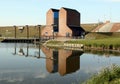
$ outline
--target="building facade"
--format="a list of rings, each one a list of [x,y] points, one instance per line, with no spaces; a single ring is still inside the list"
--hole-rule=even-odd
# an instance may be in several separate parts
[[[57,36],[66,37],[79,36],[83,35],[84,31],[85,32],[80,26],[80,13],[74,9],[64,8],[62,7],[60,10],[56,9],[51,9],[47,12],[46,19],[46,26],[43,30],[42,32],[42,36],[54,36],[52,35]]]

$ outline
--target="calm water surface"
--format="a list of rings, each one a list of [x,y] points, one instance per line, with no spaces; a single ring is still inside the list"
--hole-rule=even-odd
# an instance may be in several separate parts
[[[111,65],[114,64],[120,65],[120,53],[106,52],[85,51],[78,51],[72,50],[62,49],[56,50],[58,49],[53,49],[42,47],[39,49],[40,46],[38,45],[29,44],[25,44],[5,43],[0,43],[0,84],[80,84],[99,71],[103,68]]]

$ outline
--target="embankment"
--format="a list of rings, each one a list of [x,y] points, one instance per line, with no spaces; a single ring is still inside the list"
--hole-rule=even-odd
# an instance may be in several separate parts
[[[65,41],[60,41],[54,40],[48,41],[43,45],[50,47],[59,47],[57,48],[68,47],[77,48],[82,49],[80,48],[87,50],[93,49],[98,50],[109,50],[120,51],[120,38],[106,38],[102,39],[73,39]]]

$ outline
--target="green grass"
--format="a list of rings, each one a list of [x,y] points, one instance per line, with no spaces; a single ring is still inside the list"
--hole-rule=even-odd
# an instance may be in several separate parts
[[[91,77],[90,79],[83,83],[84,84],[120,84],[120,66],[114,65],[110,66],[112,67],[108,67],[102,70],[100,70],[102,71],[97,74]]]
[[[115,37],[120,38],[120,32],[107,32],[105,33],[101,32],[97,33],[95,32],[91,32],[89,33],[84,37],[87,39],[97,39],[110,38],[117,38]]]
[[[81,26],[85,31],[89,32],[96,28],[98,25],[97,23],[93,24],[81,24]]]
[[[75,44],[83,44],[84,45],[84,49],[92,49],[90,48],[95,49],[107,49],[116,50],[120,50],[120,38],[106,38],[102,39],[74,39],[63,42],[54,40],[50,41],[49,41],[46,43],[54,46],[55,44],[60,45],[64,44],[62,43]]]
[[[0,38],[0,42],[1,41],[4,39]]]
[[[107,48],[111,49],[116,48],[120,48],[120,38],[105,38],[103,39],[89,39],[75,40],[70,40],[65,42],[68,43],[78,44],[76,43],[80,44],[84,44],[84,46],[89,47],[100,47],[105,48],[109,49]]]
[[[15,35],[15,30],[13,26],[8,26],[4,27],[0,27],[0,36],[3,37],[14,37]],[[34,36],[38,37],[39,36],[38,27],[33,26],[29,26],[29,37],[34,37]],[[20,37],[27,37],[27,29],[24,25],[24,28],[22,32],[18,29],[18,28],[17,26],[16,33],[17,35],[15,36]],[[46,26],[41,26],[41,32],[42,30],[42,29]]]

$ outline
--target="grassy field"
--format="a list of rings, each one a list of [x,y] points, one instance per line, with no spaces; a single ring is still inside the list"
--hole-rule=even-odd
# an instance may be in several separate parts
[[[1,41],[4,39],[0,38],[0,42]]]
[[[112,67],[108,67],[102,70],[100,70],[102,71],[97,74],[91,77],[90,79],[83,83],[84,84],[120,84],[120,66],[114,65],[110,66]]]
[[[84,45],[84,49],[95,49],[106,50],[104,49],[108,50],[108,49],[112,50],[116,50],[120,51],[120,33],[112,33],[104,34],[106,33],[103,34],[91,33],[84,39],[74,39],[68,40],[64,42],[54,40],[52,41],[47,42],[47,44],[53,45],[57,44],[62,45],[65,43],[70,44],[83,44]]]
[[[76,43],[81,44],[85,44],[83,45],[89,48],[93,48],[92,47],[96,48],[100,48],[104,49],[102,48],[107,49],[116,49],[114,50],[120,49],[120,38],[105,38],[103,39],[89,39],[75,40],[70,40],[65,42],[68,43],[72,43],[76,44],[74,43],[78,44]]]
[[[120,32],[109,32],[105,33],[101,32],[92,32],[88,33],[85,37],[87,39],[97,39],[110,38],[120,38]]]
[[[13,26],[9,26],[5,27],[0,27],[0,36],[5,37],[14,37],[15,34],[15,30]],[[29,26],[29,37],[39,36],[37,35],[39,35],[38,28],[38,27],[33,26]],[[16,30],[17,36],[18,37],[27,37],[27,29],[25,26],[22,32],[18,29],[18,26]],[[44,27],[45,26],[41,26],[41,31]]]
[[[95,48],[99,48],[99,47],[103,49],[103,48],[106,49],[112,49],[119,50],[120,46],[120,33],[118,32],[113,32],[115,33],[111,32],[105,33],[100,33],[90,32],[92,33],[88,33],[85,37],[85,39],[78,39],[66,41],[66,43],[72,43],[77,44],[77,43],[81,44],[85,44],[83,45],[88,48],[88,47],[90,48],[94,47]],[[14,27],[10,26],[6,26],[8,27],[0,27],[0,36],[3,37],[14,37],[15,33]],[[38,27],[33,26],[29,26],[29,37],[37,37],[39,36]],[[27,37],[27,29],[25,26],[22,32],[17,28],[16,30],[17,36],[18,37]],[[85,28],[84,29],[87,31],[90,31],[98,26],[96,25],[98,24],[84,24],[80,25]],[[53,41],[55,42],[51,42],[52,45],[52,43],[54,44],[58,44],[62,43],[63,45],[63,42],[59,42]],[[42,29],[46,26],[41,26],[41,32],[42,30]]]
[[[6,26],[4,27],[0,27],[0,36],[7,37],[14,37],[15,31],[14,33],[15,30],[13,26]],[[33,26],[29,26],[29,33],[30,37],[38,36],[38,27]],[[81,24],[82,28],[86,30],[86,31],[90,31],[95,28],[96,28],[97,24]],[[27,29],[24,25],[24,30],[21,32],[18,28],[17,26],[17,31],[16,29],[17,33],[17,37],[26,37],[27,35]],[[46,26],[42,25],[41,28],[41,32],[42,30],[42,29]]]
[[[94,23],[96,24],[81,24],[81,27],[87,32],[89,32],[96,28],[98,25],[99,24]]]

